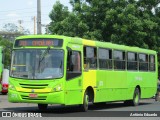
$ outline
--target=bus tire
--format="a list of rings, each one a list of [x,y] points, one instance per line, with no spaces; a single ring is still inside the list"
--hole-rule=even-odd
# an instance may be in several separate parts
[[[48,106],[48,104],[38,104],[39,111],[40,110],[46,110]]]
[[[134,93],[132,103],[133,106],[138,106],[139,104],[140,96],[140,92],[139,88],[136,87]]]
[[[2,95],[6,95],[8,93],[6,92],[2,92],[1,91]]]
[[[80,105],[80,109],[82,112],[86,112],[88,109],[89,100],[89,96],[87,92],[87,90],[84,94],[83,103],[84,104]]]

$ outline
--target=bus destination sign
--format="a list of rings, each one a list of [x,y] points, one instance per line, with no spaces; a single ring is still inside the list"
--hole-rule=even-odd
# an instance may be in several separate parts
[[[16,40],[15,43],[15,47],[19,47],[30,46],[51,46],[58,47],[62,47],[63,40],[59,39],[23,39],[21,40]]]

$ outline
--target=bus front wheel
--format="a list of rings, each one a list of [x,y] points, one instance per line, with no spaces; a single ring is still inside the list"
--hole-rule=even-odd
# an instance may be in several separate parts
[[[40,110],[46,110],[48,106],[48,104],[38,104],[39,111]]]
[[[81,111],[86,112],[88,109],[89,97],[88,93],[87,95],[87,90],[84,95],[83,102],[82,106],[81,104],[80,107]]]

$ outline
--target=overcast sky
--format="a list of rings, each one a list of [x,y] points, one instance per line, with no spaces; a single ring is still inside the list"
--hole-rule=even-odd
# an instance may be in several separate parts
[[[22,25],[25,29],[29,29],[31,33],[32,34],[33,34],[34,22],[32,18],[35,16],[37,16],[37,0],[0,0],[0,30],[2,30],[4,25],[4,24],[9,23],[15,23],[19,27],[18,20],[23,20]],[[48,24],[50,22],[50,18],[48,16],[50,12],[51,11],[53,6],[57,0],[41,0],[41,7],[42,15],[41,13],[42,24]],[[70,7],[69,0],[59,0],[63,5],[68,6]],[[44,27],[43,30],[44,32]]]

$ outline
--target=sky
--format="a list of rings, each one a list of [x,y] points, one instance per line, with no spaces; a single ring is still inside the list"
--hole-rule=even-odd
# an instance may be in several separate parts
[[[33,21],[34,16],[37,16],[37,0],[0,0],[0,31],[4,30],[3,29],[3,26],[8,23],[13,23],[19,27],[20,26],[18,22],[20,19],[22,22],[21,26],[25,28],[25,29],[29,29],[30,33],[33,34],[34,34],[34,19]],[[41,0],[41,23],[44,25],[49,24],[51,20],[50,20],[49,16],[48,16],[51,11],[53,7],[53,6],[57,0]],[[62,4],[69,7],[70,10],[71,8],[71,7],[69,3],[69,0],[59,0]],[[43,26],[42,29],[43,34],[45,29]]]

